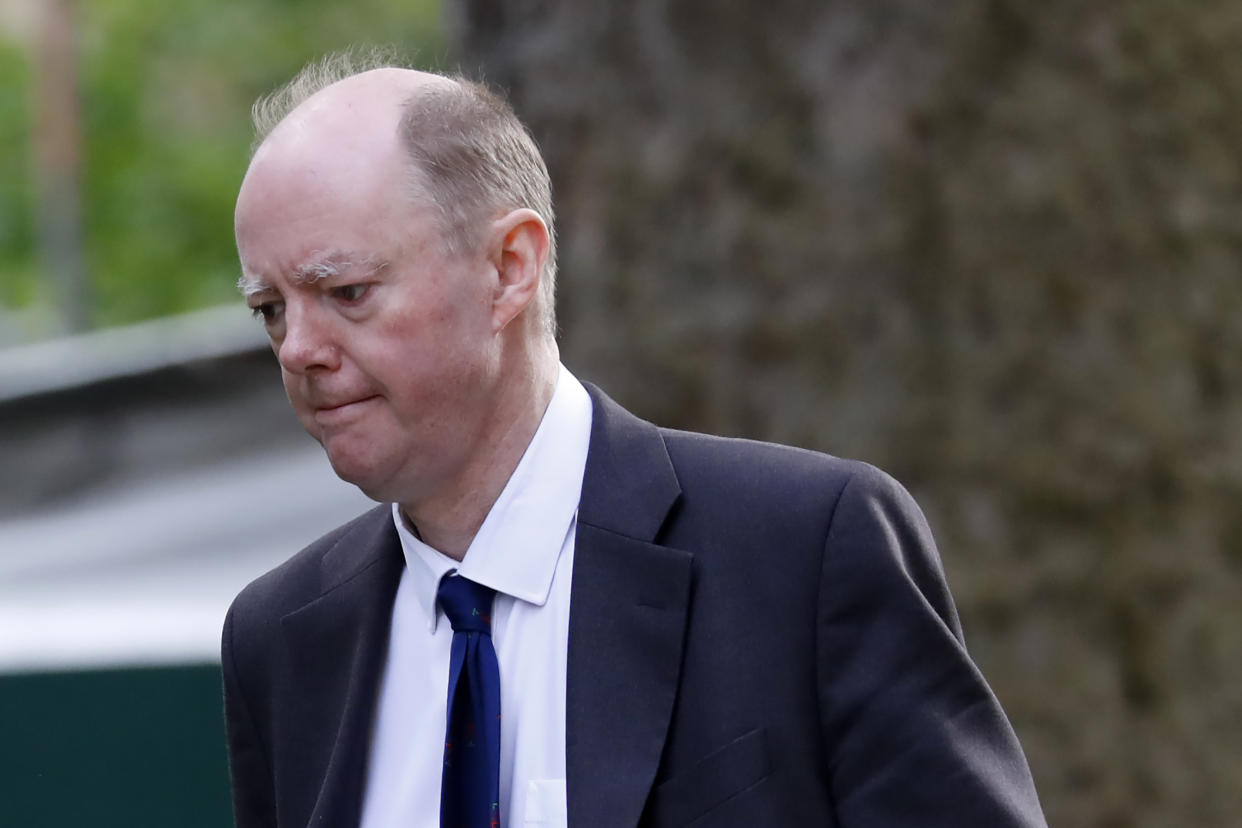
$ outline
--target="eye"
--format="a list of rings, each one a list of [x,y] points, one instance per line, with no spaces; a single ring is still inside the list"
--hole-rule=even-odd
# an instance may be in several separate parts
[[[284,307],[284,303],[279,301],[271,301],[260,303],[251,307],[252,315],[257,319],[261,319],[265,324],[269,324],[277,319],[283,311]]]
[[[338,286],[331,289],[331,295],[335,298],[344,302],[351,303],[361,300],[367,293],[372,285],[365,283],[357,283]]]

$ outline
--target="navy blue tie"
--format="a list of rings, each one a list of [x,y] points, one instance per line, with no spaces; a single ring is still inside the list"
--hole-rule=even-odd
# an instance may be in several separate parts
[[[499,668],[491,634],[491,618],[494,590],[456,575],[448,575],[441,580],[437,598],[454,631],[451,649],[448,694],[447,728],[441,798],[441,828],[496,828],[499,824],[500,692]]]

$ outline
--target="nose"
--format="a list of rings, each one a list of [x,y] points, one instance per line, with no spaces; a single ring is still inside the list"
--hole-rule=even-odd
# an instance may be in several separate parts
[[[277,344],[276,353],[279,363],[285,371],[295,374],[303,374],[320,370],[334,370],[339,367],[340,353],[328,321],[317,317],[313,311],[300,307],[288,307],[285,315],[283,336]]]

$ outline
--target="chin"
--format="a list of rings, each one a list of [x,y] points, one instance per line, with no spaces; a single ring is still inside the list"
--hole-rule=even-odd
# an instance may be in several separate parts
[[[365,494],[375,500],[380,501],[385,499],[381,497],[384,487],[382,482],[384,478],[382,470],[378,468],[376,463],[367,459],[332,451],[325,446],[329,462],[337,476],[344,481],[356,486]]]

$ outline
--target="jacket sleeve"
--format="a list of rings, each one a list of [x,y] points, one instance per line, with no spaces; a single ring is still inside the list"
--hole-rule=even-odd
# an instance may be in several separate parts
[[[967,654],[958,621],[929,528],[916,504],[900,485],[879,471],[866,466],[849,480],[836,505],[825,546],[817,621],[819,699],[831,794],[841,826],[1046,826],[1029,768],[1012,729],[985,680]]]
[[[277,823],[274,802],[274,791],[270,763],[238,673],[234,636],[234,611],[231,607],[225,621],[222,636],[222,668],[224,687],[224,701],[233,806],[236,828],[274,828]]]

